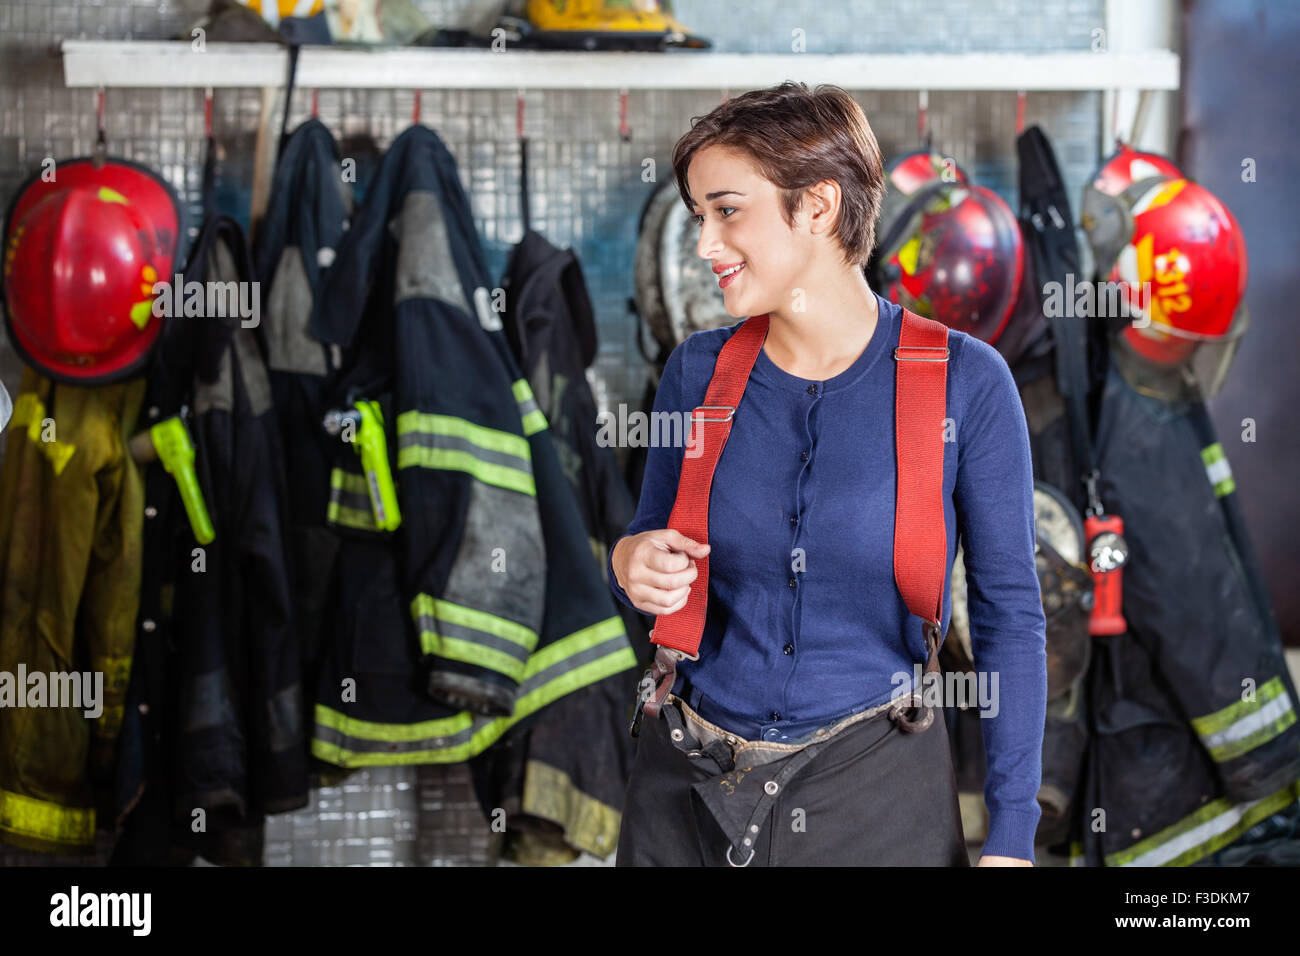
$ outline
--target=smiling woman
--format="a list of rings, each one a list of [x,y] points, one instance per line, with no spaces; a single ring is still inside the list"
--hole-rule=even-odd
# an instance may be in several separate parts
[[[610,579],[619,600],[657,618],[651,640],[659,646],[638,709],[639,745],[628,787],[618,850],[618,865],[968,865],[945,718],[914,677],[923,661],[930,674],[951,612],[950,576],[959,536],[964,541],[973,643],[982,671],[997,675],[996,698],[983,713],[990,821],[980,865],[1032,865],[1046,696],[1045,623],[1034,560],[1033,480],[1026,420],[1010,369],[991,345],[908,312],[872,291],[862,270],[872,251],[884,187],[882,155],[865,116],[853,97],[838,87],[785,83],[736,97],[695,122],[676,145],[673,158],[677,189],[700,229],[696,253],[711,262],[727,312],[741,322],[688,335],[668,357],[653,412],[696,415],[687,446],[651,448],[635,517],[610,554]],[[896,569],[916,563],[920,577]],[[921,500],[928,516],[912,521]],[[911,390],[920,377],[933,387]]]

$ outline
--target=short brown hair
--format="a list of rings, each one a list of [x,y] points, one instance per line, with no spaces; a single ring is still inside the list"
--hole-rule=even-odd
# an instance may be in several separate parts
[[[713,144],[739,149],[750,156],[764,177],[782,190],[781,203],[784,221],[792,227],[794,213],[800,207],[805,189],[825,179],[834,179],[841,189],[841,206],[834,233],[847,261],[860,266],[867,262],[875,242],[875,231],[885,187],[882,154],[865,114],[850,94],[836,85],[820,84],[812,91],[805,83],[788,81],[774,87],[747,92],[722,104],[703,117],[692,117],[691,128],[674,146],[673,165],[679,191],[689,210],[694,212],[686,177],[691,158],[700,149]]]

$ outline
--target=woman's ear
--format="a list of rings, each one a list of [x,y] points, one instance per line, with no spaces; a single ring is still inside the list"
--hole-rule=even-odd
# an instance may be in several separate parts
[[[806,199],[808,203],[809,225],[813,234],[829,234],[835,225],[841,200],[840,185],[833,179],[825,179],[808,188]]]

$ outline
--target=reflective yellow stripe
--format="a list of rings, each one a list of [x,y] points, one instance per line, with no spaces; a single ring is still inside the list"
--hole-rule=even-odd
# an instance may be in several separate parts
[[[364,495],[368,498],[369,488],[364,474],[353,472],[340,468],[334,468],[331,472],[331,488],[352,493]]]
[[[566,843],[601,858],[608,856],[615,848],[620,828],[621,812],[581,790],[566,772],[537,759],[529,759],[525,765],[521,811],[530,816],[551,821],[562,828]]]
[[[51,463],[56,476],[61,474],[68,461],[75,452],[76,446],[66,441],[62,442],[57,441],[57,424],[55,433],[56,441],[46,441],[43,436],[44,424],[47,417],[45,407],[36,393],[26,392],[18,395],[14,401],[10,424],[16,427],[27,425],[27,437]]]
[[[401,448],[398,457],[399,468],[416,467],[467,472],[482,482],[535,496],[535,484],[531,475],[523,473],[518,470],[484,463],[471,454],[441,449],[433,449],[420,446]]]
[[[414,411],[407,411],[398,416],[397,425],[398,434],[421,433],[461,437],[479,447],[488,450],[514,456],[526,460],[530,460],[530,446],[523,437],[506,432],[477,425],[457,417]]]
[[[90,845],[94,843],[95,813],[94,808],[73,808],[0,789],[0,830],[15,834],[70,846]]]
[[[467,472],[483,482],[535,496],[535,486],[531,468],[531,454],[527,439],[519,435],[475,425],[463,419],[442,415],[409,411],[398,416],[397,427],[399,441],[398,468],[419,467]]]
[[[364,511],[342,506],[331,500],[327,508],[327,521],[337,525],[370,531],[379,531],[373,520],[373,513],[368,510]]]
[[[35,393],[25,392],[17,395],[13,402],[10,424],[16,427],[20,426],[29,425],[33,422],[39,423],[44,417],[44,405]],[[29,436],[34,441],[39,440],[40,432],[38,427],[35,432],[34,437],[29,430]]]
[[[1300,781],[1296,781],[1257,801],[1233,804],[1225,797],[1211,801],[1181,820],[1123,851],[1107,855],[1105,859],[1108,866],[1186,866],[1215,852],[1230,843],[1255,824],[1300,799]]]
[[[536,632],[521,624],[483,611],[462,606],[421,593],[412,602],[411,607],[424,653],[479,666],[498,672],[516,681],[521,681],[528,658],[538,639]]]
[[[1296,722],[1296,715],[1280,674],[1261,685],[1254,700],[1238,701],[1212,714],[1191,719],[1191,723],[1211,757],[1217,762],[1224,762],[1249,751],[1276,737]]]
[[[626,641],[621,617],[615,616],[578,631],[534,653],[528,660],[513,713],[507,717],[490,717],[462,712],[451,717],[414,724],[388,724],[356,719],[318,703],[315,709],[318,732],[312,743],[312,754],[336,766],[350,767],[460,762],[479,754],[498,740],[511,726],[568,693],[637,666],[636,656]],[[402,752],[378,750],[358,750],[320,738],[319,730],[323,726],[359,743],[388,744],[395,748],[400,744],[428,744],[421,749]],[[617,648],[579,664],[573,661],[608,641]]]
[[[512,383],[512,390],[517,402],[525,435],[529,436],[548,427],[547,419],[536,403],[535,397],[527,380],[522,378]]]
[[[347,527],[379,533],[379,529],[375,522],[365,475],[334,467],[331,472],[331,492],[326,515],[327,522]]]
[[[1233,492],[1235,488],[1235,483],[1229,463],[1220,443],[1216,442],[1200,450],[1207,475],[1217,497],[1222,497]]]

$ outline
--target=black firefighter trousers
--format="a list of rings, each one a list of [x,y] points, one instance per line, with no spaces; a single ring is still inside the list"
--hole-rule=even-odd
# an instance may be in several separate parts
[[[658,719],[644,718],[628,786],[616,858],[617,866],[969,866],[945,719],[937,709],[927,730],[905,733],[887,704],[852,716],[796,745],[745,740],[701,719],[680,697],[669,695]],[[926,710],[920,706],[908,713],[918,720]]]

